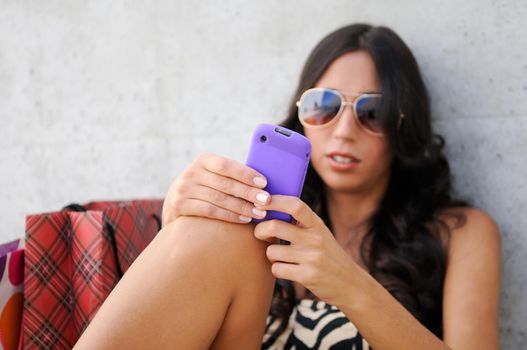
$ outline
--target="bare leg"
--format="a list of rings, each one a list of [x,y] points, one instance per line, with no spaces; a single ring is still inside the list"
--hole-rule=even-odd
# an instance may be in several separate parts
[[[194,217],[181,217],[163,229],[133,264],[105,302],[76,345],[75,349],[194,349],[218,348],[239,349],[260,349],[265,321],[270,305],[274,281],[265,253],[267,245],[253,237],[254,225],[241,225]]]

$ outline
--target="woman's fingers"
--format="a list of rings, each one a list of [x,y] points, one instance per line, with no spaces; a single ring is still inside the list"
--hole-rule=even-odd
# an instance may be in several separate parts
[[[204,154],[198,158],[204,168],[216,174],[236,180],[249,186],[263,188],[268,184],[264,176],[255,170],[237,161],[212,154]]]
[[[235,179],[223,176],[213,172],[205,171],[196,175],[200,178],[194,179],[200,184],[211,188],[221,193],[231,196],[243,199],[252,203],[263,204],[268,203],[270,197],[269,193],[261,189],[250,186]],[[218,199],[220,200],[229,197],[219,195]],[[228,209],[235,211],[235,208],[228,207]]]
[[[256,209],[253,203],[263,204],[269,202],[270,194],[260,188],[266,187],[266,180],[260,173],[245,165],[230,159],[211,154],[204,154],[195,159],[185,170],[171,186],[164,203],[162,219],[165,225],[182,215],[207,217],[232,222],[250,222],[251,218],[261,218],[265,216],[265,210]]]
[[[313,212],[309,206],[300,199],[294,196],[278,195],[272,195],[270,203],[263,205],[257,205],[257,208],[264,210],[273,210],[289,214],[302,226],[308,228],[319,224],[319,217]]]
[[[298,265],[279,262],[272,263],[271,269],[272,273],[276,278],[289,280],[294,281],[299,281],[299,276],[304,272],[304,268]]]
[[[288,245],[272,244],[267,247],[266,254],[268,259],[271,263],[278,262],[282,262],[296,264],[300,263],[302,260],[302,251],[298,249],[296,245]]]
[[[246,200],[235,197],[210,187],[200,185],[196,185],[187,193],[188,198],[199,200],[206,202],[239,215],[242,215],[246,217],[263,218],[266,214],[267,211],[255,208],[254,204]]]
[[[255,237],[258,239],[270,242],[276,241],[276,239],[284,240],[292,243],[292,244],[296,243],[298,239],[299,229],[293,225],[279,220],[270,220],[259,223],[255,226],[254,233]]]
[[[205,217],[235,223],[248,223],[253,219],[249,216],[242,215],[217,206],[211,203],[205,201],[194,199],[187,198],[184,203],[184,205],[179,211],[181,216],[194,216]]]

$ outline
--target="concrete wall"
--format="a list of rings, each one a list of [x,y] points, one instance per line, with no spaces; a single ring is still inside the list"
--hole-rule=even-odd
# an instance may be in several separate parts
[[[519,349],[526,343],[527,308],[525,258],[527,254],[527,199],[525,150],[527,146],[527,55],[526,34],[527,3],[523,0],[409,1],[247,1],[237,0],[215,1],[58,1],[0,0],[0,208],[2,223],[0,238],[3,242],[22,235],[24,214],[57,209],[69,202],[102,198],[161,197],[181,170],[199,153],[210,151],[244,161],[251,131],[256,123],[280,121],[307,53],[324,34],[342,25],[358,21],[389,25],[405,39],[416,55],[431,93],[436,126],[446,137],[458,192],[492,215],[501,226],[503,246],[501,329],[503,349]]]

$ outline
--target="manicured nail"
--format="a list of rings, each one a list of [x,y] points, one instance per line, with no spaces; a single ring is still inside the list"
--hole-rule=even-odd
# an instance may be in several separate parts
[[[266,204],[267,201],[269,197],[269,195],[265,193],[261,192],[256,195],[256,200],[262,204]]]
[[[247,223],[251,221],[252,219],[251,217],[247,217],[247,216],[240,215],[239,218],[241,222]]]
[[[264,188],[267,184],[267,182],[265,178],[259,177],[255,177],[254,176],[253,181],[258,187]]]
[[[261,210],[256,208],[253,208],[252,211],[256,216],[261,217],[263,218],[266,214],[266,211],[265,210]]]

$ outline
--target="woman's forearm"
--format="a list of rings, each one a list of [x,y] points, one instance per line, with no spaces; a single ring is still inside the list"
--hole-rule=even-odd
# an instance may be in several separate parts
[[[449,349],[443,341],[437,337],[425,327],[392,296],[387,290],[365,271],[358,268],[356,277],[360,282],[350,289],[343,298],[342,304],[336,305],[358,329],[362,335],[375,350],[407,349],[420,350]]]

